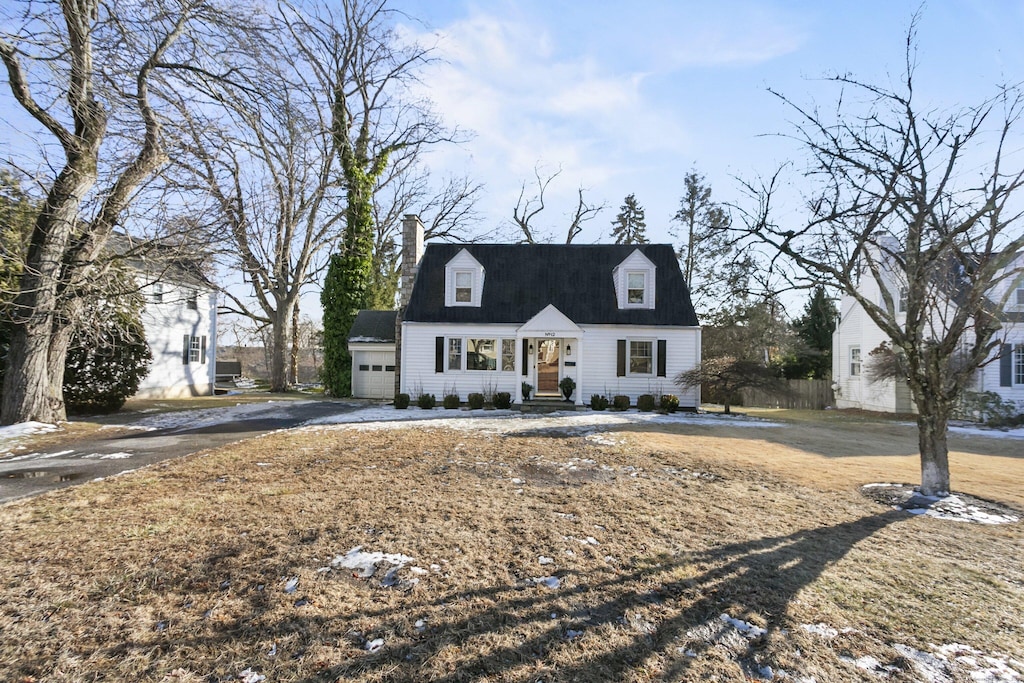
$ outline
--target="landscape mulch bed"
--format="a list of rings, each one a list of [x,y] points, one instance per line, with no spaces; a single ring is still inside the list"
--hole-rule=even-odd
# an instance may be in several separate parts
[[[801,680],[970,680],[969,656],[1011,681],[1024,678],[1024,535],[1020,524],[980,525],[915,516],[864,497],[858,490],[826,491],[720,457],[703,457],[715,436],[692,435],[679,450],[646,447],[643,433],[596,441],[585,436],[524,437],[423,427],[398,430],[325,429],[279,434],[0,507],[0,680],[288,681],[496,681]]]

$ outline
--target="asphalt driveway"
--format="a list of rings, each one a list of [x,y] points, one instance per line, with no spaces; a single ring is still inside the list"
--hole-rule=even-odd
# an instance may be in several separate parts
[[[118,416],[105,420],[118,427],[98,431],[86,438],[66,442],[52,448],[0,457],[0,503],[35,495],[51,490],[114,475],[195,452],[262,435],[275,430],[298,426],[310,419],[352,411],[362,406],[351,401],[301,400],[250,404],[244,412],[226,412],[221,408],[200,409],[154,417],[145,415]]]

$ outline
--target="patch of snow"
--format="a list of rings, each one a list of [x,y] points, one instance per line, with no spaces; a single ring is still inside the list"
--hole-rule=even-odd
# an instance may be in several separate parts
[[[1,427],[0,428],[0,444],[29,436],[54,432],[58,429],[58,425],[33,421],[29,421]]]
[[[546,565],[551,564],[554,562],[553,558],[541,555],[538,559],[538,563],[542,565]]]
[[[979,436],[988,438],[1003,439],[1024,439],[1024,428],[1020,428],[1009,430],[1005,430],[977,427],[960,426],[950,425],[948,429],[950,433],[954,433],[966,436]]]
[[[375,652],[383,647],[385,642],[383,638],[377,638],[372,640],[367,641],[364,647],[367,651],[371,652]]]
[[[376,571],[378,563],[386,563],[393,566],[386,574],[382,583],[390,581],[390,585],[398,585],[397,571],[406,565],[414,561],[414,558],[400,554],[390,554],[379,552],[364,552],[361,546],[356,546],[344,555],[336,556],[331,562],[331,567],[336,569],[340,568],[352,570],[354,575],[360,578],[371,578]]]
[[[726,612],[720,615],[720,620],[730,625],[746,637],[752,639],[765,635],[767,633],[766,629],[761,628],[742,620],[731,617]]]
[[[135,421],[132,427],[152,430],[165,429],[169,430],[187,427],[191,429],[213,426],[237,420],[244,417],[254,417],[264,414],[272,414],[281,410],[282,402],[270,400],[265,402],[251,403],[242,403],[232,406],[178,411],[158,414]],[[289,401],[288,405],[306,405],[315,401]]]
[[[254,672],[251,668],[247,668],[238,674],[237,678],[244,683],[260,683],[266,680],[266,676]]]
[[[624,426],[639,424],[681,424],[707,426],[726,425],[733,427],[779,427],[783,424],[751,417],[688,413],[660,414],[656,413],[587,411],[557,412],[546,414],[524,413],[511,410],[461,411],[458,417],[451,417],[448,411],[411,408],[404,410],[397,410],[389,406],[372,406],[339,414],[314,418],[304,423],[304,428],[326,427],[353,428],[366,431],[415,427],[418,423],[429,422],[431,426],[456,430],[503,434],[543,431],[555,431],[577,436],[586,436]]]
[[[93,453],[81,456],[87,459],[113,460],[116,459],[125,459],[133,457],[133,453],[123,452],[117,452],[113,453],[104,454],[98,453]]]
[[[414,625],[415,630],[420,633],[424,632],[426,629],[426,622],[422,619],[418,619]]]
[[[298,577],[292,577],[286,581],[284,591],[287,595],[296,592],[299,581]]]
[[[801,624],[800,628],[809,633],[815,634],[829,639],[836,637],[840,632],[824,623],[819,623],[817,624]]]
[[[542,585],[550,589],[556,589],[560,587],[560,579],[556,576],[547,576],[528,579],[536,585]]]

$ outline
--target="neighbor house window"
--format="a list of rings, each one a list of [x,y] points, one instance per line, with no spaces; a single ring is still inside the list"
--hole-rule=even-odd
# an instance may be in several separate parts
[[[1014,353],[1014,384],[1019,384],[1024,385],[1024,344],[1017,344]]]
[[[187,309],[192,310],[198,310],[198,292],[195,290],[188,290],[186,296],[186,303]]]
[[[198,336],[184,335],[182,355],[183,364],[197,363],[206,364],[206,336]]]
[[[448,370],[458,371],[462,369],[462,338],[450,338],[448,341]]]
[[[466,370],[497,370],[497,343],[495,339],[469,339],[467,345],[467,353]]]
[[[154,283],[151,290],[150,299],[152,303],[162,303],[163,299],[164,289],[162,283]]]
[[[643,272],[629,272],[627,275],[627,304],[640,305],[645,304],[645,294],[646,274]]]
[[[908,289],[907,287],[901,287],[899,291],[899,295],[897,307],[897,311],[900,313],[906,313],[907,309]]]
[[[849,351],[850,365],[849,364],[850,372],[850,376],[860,376],[861,372],[861,350],[859,346],[850,347]]]
[[[502,344],[501,367],[502,371],[514,371],[515,367],[516,343],[516,339],[502,339]]]
[[[1019,306],[1024,306],[1024,287],[1016,289],[1016,304]]]
[[[455,276],[455,303],[471,303],[473,299],[472,295],[473,279],[473,273],[469,271],[456,271]]]
[[[648,375],[653,374],[653,342],[649,341],[629,341],[629,362],[630,374],[644,374]]]

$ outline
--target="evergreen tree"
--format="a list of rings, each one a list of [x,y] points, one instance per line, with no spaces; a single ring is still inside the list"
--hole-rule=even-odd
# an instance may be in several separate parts
[[[805,306],[803,315],[794,321],[793,326],[798,342],[798,346],[792,355],[786,359],[784,369],[787,377],[793,379],[828,379],[831,375],[832,356],[831,351],[832,336],[838,316],[834,302],[827,294],[824,287],[818,286],[814,290],[809,301]]]
[[[672,219],[676,227],[669,231],[682,240],[677,252],[680,259],[683,276],[694,304],[700,313],[707,315],[738,297],[746,297],[753,261],[748,257],[739,255],[730,234],[731,217],[727,210],[712,200],[712,189],[703,176],[691,170],[684,178],[684,195],[680,201],[680,207]]]
[[[136,393],[141,381],[149,372],[152,356],[139,315],[144,302],[138,292],[112,299],[99,299],[89,306],[89,319],[79,326],[69,347],[65,365],[63,395],[68,411],[78,413],[107,413],[119,410],[126,399]],[[124,281],[129,276],[112,272],[109,276]]]
[[[612,234],[616,244],[644,244],[648,243],[645,233],[646,228],[644,208],[637,203],[635,195],[631,193],[625,198],[624,203],[620,208],[620,212],[612,224]]]

